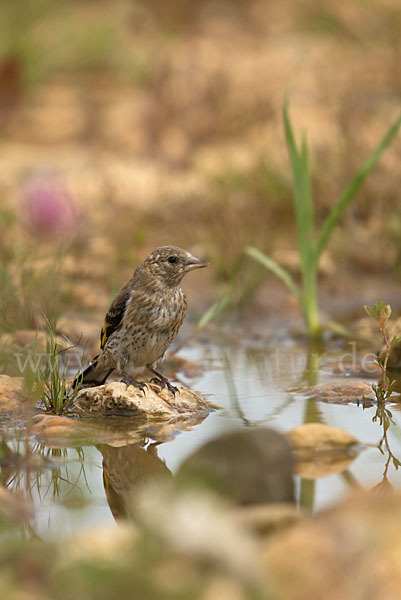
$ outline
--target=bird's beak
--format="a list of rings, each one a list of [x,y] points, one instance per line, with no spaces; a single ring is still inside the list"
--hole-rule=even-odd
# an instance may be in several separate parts
[[[185,269],[187,272],[198,268],[202,268],[208,266],[209,264],[208,262],[202,259],[190,255],[187,259],[186,261],[186,265]]]

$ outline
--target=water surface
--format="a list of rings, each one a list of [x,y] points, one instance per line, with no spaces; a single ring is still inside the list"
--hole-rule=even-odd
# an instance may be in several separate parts
[[[341,472],[310,480],[295,476],[297,502],[312,510],[318,510],[336,503],[348,493],[350,486],[361,486],[367,490],[381,483],[385,471],[389,482],[395,487],[401,487],[401,471],[396,470],[387,451],[381,452],[376,446],[384,432],[378,421],[373,421],[376,411],[375,403],[329,403],[309,398],[308,388],[318,383],[345,381],[353,381],[363,352],[351,353],[352,348],[344,342],[332,341],[323,349],[309,348],[305,342],[288,339],[265,342],[260,339],[254,342],[192,344],[183,349],[179,355],[202,366],[202,372],[194,379],[179,378],[222,408],[211,413],[204,421],[188,430],[171,432],[156,446],[153,442],[161,440],[157,430],[148,429],[140,447],[124,450],[99,444],[99,440],[93,440],[93,445],[75,448],[47,448],[37,439],[25,439],[8,424],[5,442],[7,449],[23,454],[27,443],[34,452],[50,459],[51,466],[46,462],[39,469],[22,464],[2,464],[1,482],[10,488],[20,490],[33,500],[36,510],[31,526],[32,532],[40,537],[54,539],[96,525],[114,522],[112,510],[117,510],[111,494],[106,495],[103,477],[103,456],[107,457],[113,472],[108,474],[114,486],[124,488],[124,477],[131,477],[140,472],[145,477],[166,466],[174,475],[182,462],[201,445],[222,433],[238,428],[269,426],[283,432],[309,421],[317,421],[346,430],[366,445]],[[387,433],[393,456],[401,459],[400,404],[390,405],[394,422]],[[361,372],[358,377],[364,376],[367,382],[375,380]]]

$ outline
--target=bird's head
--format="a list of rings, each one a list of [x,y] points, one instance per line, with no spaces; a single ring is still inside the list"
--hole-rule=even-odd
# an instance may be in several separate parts
[[[187,251],[181,248],[173,246],[163,246],[153,251],[143,262],[138,269],[144,271],[159,283],[172,287],[178,286],[186,273],[195,269],[208,266],[208,263],[202,259],[196,257]]]

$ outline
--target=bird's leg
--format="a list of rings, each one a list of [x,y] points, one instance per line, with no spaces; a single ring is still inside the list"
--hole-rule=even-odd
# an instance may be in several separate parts
[[[124,383],[128,386],[133,385],[138,388],[145,394],[145,390],[146,384],[143,383],[136,380],[126,372],[120,369],[120,373],[121,377],[120,381]]]
[[[179,389],[172,385],[166,377],[151,366],[150,365],[146,365],[148,370],[154,374],[157,378],[157,382],[161,384],[163,388],[164,387],[166,386],[169,390],[175,397],[175,395],[178,390]]]

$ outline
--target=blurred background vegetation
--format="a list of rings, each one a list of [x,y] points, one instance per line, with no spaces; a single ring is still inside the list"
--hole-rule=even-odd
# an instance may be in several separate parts
[[[280,114],[285,91],[291,83],[291,115],[296,134],[307,130],[318,224],[397,115],[401,102],[401,5],[399,0],[353,0],[349,2],[306,0],[206,0],[198,4],[184,0],[129,0],[101,1],[0,0],[0,245],[3,279],[10,294],[3,297],[4,310],[28,327],[37,322],[37,308],[44,309],[53,322],[69,306],[103,311],[113,293],[131,273],[134,265],[156,246],[168,243],[184,246],[212,261],[209,284],[201,289],[192,278],[195,311],[200,314],[229,284],[241,249],[250,244],[268,253],[297,276],[299,268],[292,209],[291,175]],[[321,276],[330,275],[336,281],[383,275],[399,282],[401,249],[400,174],[401,140],[397,138],[346,213],[324,256]],[[282,285],[250,259],[237,276],[238,301],[259,297],[262,305],[270,286]],[[14,304],[16,288],[21,293],[28,282],[30,308]]]

